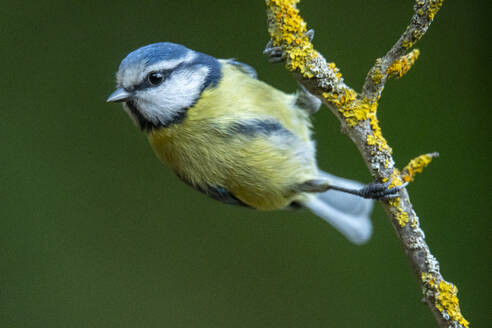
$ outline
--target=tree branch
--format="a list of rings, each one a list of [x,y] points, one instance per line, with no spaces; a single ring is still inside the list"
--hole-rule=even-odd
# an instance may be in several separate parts
[[[407,50],[412,48],[415,43],[422,38],[442,5],[444,0],[416,0],[414,7],[414,14],[409,25],[399,39],[387,53],[383,58],[378,58],[376,62],[367,75],[362,91],[363,95],[368,98],[374,99],[378,99],[383,89],[389,74],[388,69],[398,60],[403,56]],[[416,56],[418,56],[418,50],[416,50]]]
[[[401,77],[408,71],[419,55],[418,49],[405,54],[425,33],[442,5],[443,0],[417,0],[414,7],[415,12],[409,25],[400,38],[384,57],[377,59],[367,76],[362,90],[359,94],[344,83],[341,72],[334,63],[328,63],[322,55],[317,52],[306,34],[307,28],[296,7],[299,0],[266,0],[269,32],[274,46],[282,47],[287,69],[292,72],[298,81],[326,104],[341,122],[343,132],[348,135],[357,146],[375,181],[391,181],[389,188],[410,180],[429,163],[433,155],[423,155],[414,160],[404,169],[403,174],[396,168],[392,155],[392,150],[383,136],[376,116],[378,101],[385,84],[389,77]],[[444,280],[440,272],[439,264],[426,243],[424,234],[405,188],[398,198],[381,201],[386,211],[423,290],[423,300],[430,308],[440,327],[468,327],[469,323],[461,314],[458,301],[456,286]]]

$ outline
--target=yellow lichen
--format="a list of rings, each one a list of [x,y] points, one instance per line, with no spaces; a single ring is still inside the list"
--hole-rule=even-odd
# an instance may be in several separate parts
[[[402,208],[401,203],[401,197],[396,197],[387,201],[391,207],[390,211],[392,212],[394,219],[398,222],[401,227],[405,227],[409,221],[409,216],[407,212]],[[403,182],[400,176],[398,169],[394,168],[390,178],[385,181],[392,181],[388,187],[389,189],[398,186],[402,186]],[[413,220],[412,223],[413,225]]]
[[[368,120],[371,126],[372,134],[367,136],[367,144],[377,146],[378,149],[382,151],[387,151],[391,153],[391,149],[382,135],[376,115],[378,103],[368,98],[357,99],[357,93],[351,89],[347,88],[338,94],[325,92],[322,95],[328,103],[336,107],[343,116],[346,122],[349,127],[354,127],[359,123]]]
[[[394,198],[389,200],[388,202],[391,206],[397,208],[395,207],[399,207],[400,203],[400,197],[396,197]]]
[[[469,322],[465,319],[461,313],[459,306],[459,300],[457,296],[458,290],[456,286],[443,280],[439,284],[438,289],[438,293],[435,305],[438,310],[442,312],[445,310],[449,317],[465,327],[469,327]]]
[[[326,92],[321,95],[326,99],[328,103],[334,106],[340,110],[343,108],[350,108],[355,103],[357,95],[355,91],[349,88],[345,88],[342,93],[335,94],[337,93],[328,93]],[[349,117],[348,113],[347,115],[344,115],[345,117]],[[355,126],[356,122],[355,123],[351,126]]]
[[[408,213],[405,212],[401,206],[401,201],[400,197],[395,197],[397,198],[390,199],[388,202],[391,207],[391,211],[393,214],[394,219],[395,219],[402,228],[406,226],[409,222],[409,218]]]
[[[396,197],[387,201],[391,207],[390,211],[392,212],[394,218],[402,228],[406,226],[409,222],[410,218],[407,212],[402,208],[401,203],[401,197]],[[403,182],[400,176],[400,172],[395,168],[394,168],[390,178],[383,179],[384,182],[391,181],[390,185],[388,187],[389,189],[398,186],[402,186]],[[414,229],[418,224],[416,217],[412,217],[411,225]]]
[[[329,63],[328,66],[332,69],[335,74],[337,78],[338,79],[339,79],[343,76],[342,75],[338,68],[337,68],[335,63],[333,62]]]
[[[417,41],[421,39],[424,34],[424,32],[420,30],[414,30],[412,34],[414,39]]]
[[[411,160],[408,165],[403,168],[402,173],[402,178],[405,182],[409,182],[413,181],[417,173],[421,173],[425,167],[429,165],[433,158],[438,156],[437,152],[428,154],[421,155]]]
[[[413,45],[412,41],[410,40],[405,40],[402,42],[402,46],[407,49],[411,48]]]
[[[375,145],[377,144],[377,140],[376,137],[375,137],[372,135],[368,135],[367,138],[367,144],[370,145]]]
[[[459,306],[459,300],[457,296],[458,290],[456,286],[443,280],[440,280],[435,274],[426,272],[421,272],[421,279],[427,291],[429,291],[435,295],[435,307],[441,312],[446,312],[450,319],[454,320],[464,327],[469,327],[469,322],[462,316]]]
[[[401,186],[404,183],[402,179],[401,178],[401,174],[398,169],[394,168],[390,178],[391,182],[391,183],[388,188],[392,188],[397,186]]]
[[[359,122],[367,120],[371,114],[376,112],[377,106],[377,102],[370,103],[369,101],[353,101],[344,106],[340,107],[339,110],[343,115],[345,117],[348,124],[353,127]]]
[[[434,288],[436,285],[436,280],[433,274],[424,272],[422,272],[421,276],[421,280],[427,285],[432,288]]]
[[[401,227],[405,227],[406,225],[409,221],[409,217],[407,213],[405,211],[401,210],[402,211],[399,211],[395,218],[397,220]]]
[[[387,69],[386,74],[390,76],[391,77],[401,77],[408,72],[408,71],[413,65],[418,58],[420,53],[419,49],[415,49],[406,55],[402,56],[398,59]]]
[[[444,0],[430,0],[429,2],[429,6],[427,10],[428,19],[433,20],[435,16],[442,6]]]
[[[300,0],[267,0],[267,5],[271,12],[276,24],[271,24],[269,30],[270,35],[273,41],[273,45],[278,46],[282,45],[286,54],[286,68],[292,71],[297,69],[304,77],[311,78],[315,75],[311,70],[308,62],[319,56],[309,39],[306,35],[306,24],[300,16],[298,9],[294,6]]]
[[[383,77],[383,75],[380,69],[376,69],[371,75],[371,78],[375,85],[379,84],[382,81]]]
[[[386,152],[392,153],[392,149],[389,146],[386,140],[383,136],[379,125],[379,122],[376,116],[376,109],[374,109],[374,113],[373,111],[369,116],[370,123],[373,134],[377,141],[377,145],[379,150],[384,151],[388,151]],[[377,104],[376,102],[376,106],[377,108]]]

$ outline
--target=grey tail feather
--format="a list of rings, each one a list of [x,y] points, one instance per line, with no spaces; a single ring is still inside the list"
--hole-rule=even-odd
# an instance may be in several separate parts
[[[372,232],[372,223],[370,219],[370,214],[373,207],[373,201],[349,194],[333,190],[329,190],[318,194],[313,194],[302,204],[307,208],[330,224],[352,242],[356,244],[362,244],[366,242],[370,239]],[[342,178],[320,171],[320,175],[330,180],[332,184],[348,188],[360,188],[364,185],[355,181]]]

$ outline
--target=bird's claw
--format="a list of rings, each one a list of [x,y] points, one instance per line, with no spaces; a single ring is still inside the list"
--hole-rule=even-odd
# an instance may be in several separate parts
[[[273,46],[272,40],[270,40],[267,44],[263,52],[263,54],[268,56],[269,58],[269,62],[274,63],[278,63],[283,61],[284,60],[283,55],[283,48],[280,46]]]
[[[269,62],[274,63],[279,63],[285,60],[283,48],[280,46],[273,46],[273,44],[272,40],[269,40],[263,52],[263,54],[268,56],[269,58]],[[310,42],[313,40],[315,31],[313,30],[315,29],[310,29],[305,34],[308,38]]]
[[[392,181],[389,181],[385,183],[380,183],[374,182],[370,183],[363,188],[359,190],[359,196],[365,198],[378,199],[389,199],[394,198],[399,196],[399,191],[407,186],[408,182],[405,183],[399,186],[396,186],[388,189]]]
[[[311,29],[307,31],[305,35],[307,36],[310,42],[313,40],[315,34],[315,30],[313,29]]]

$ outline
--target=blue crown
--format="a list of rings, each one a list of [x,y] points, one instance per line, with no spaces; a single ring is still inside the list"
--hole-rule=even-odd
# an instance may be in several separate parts
[[[144,63],[146,67],[147,66],[151,65],[164,60],[171,60],[181,58],[185,56],[191,50],[181,45],[168,42],[161,42],[144,46],[132,52],[123,59],[120,65],[119,69],[125,69],[136,64]]]

